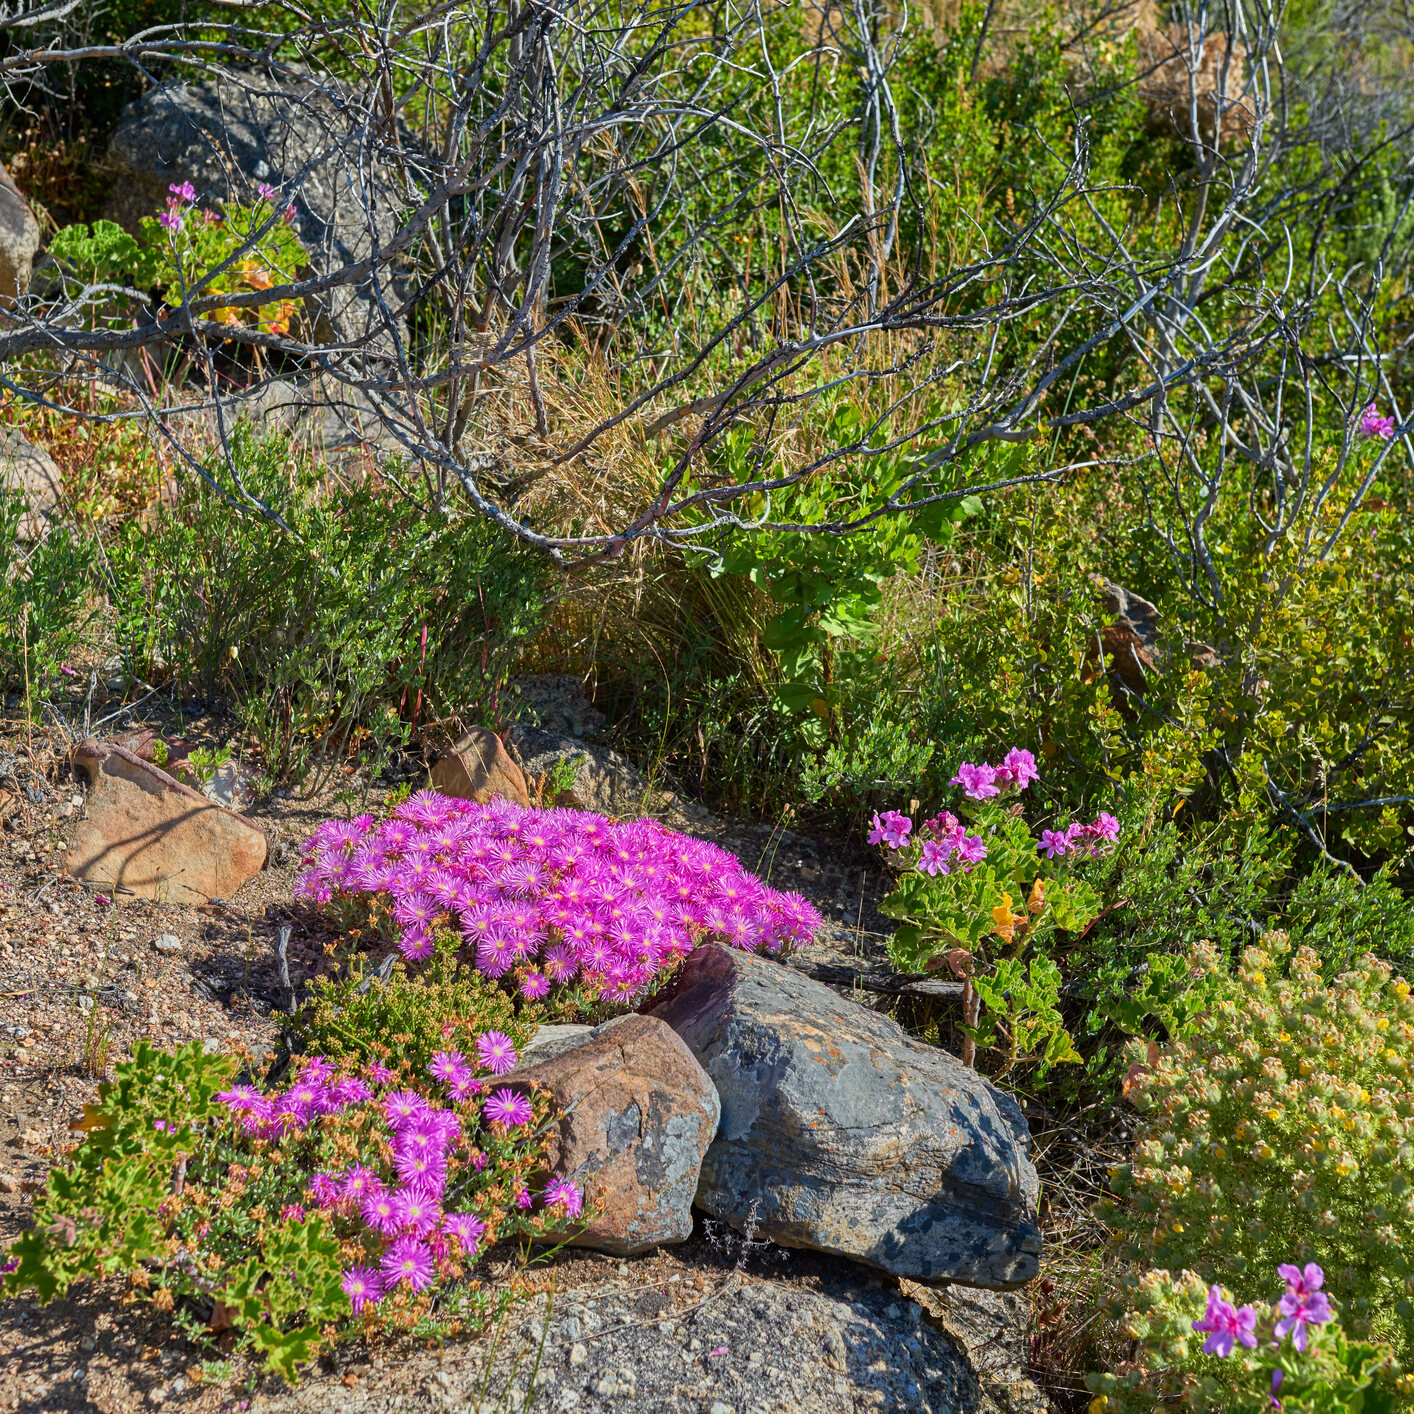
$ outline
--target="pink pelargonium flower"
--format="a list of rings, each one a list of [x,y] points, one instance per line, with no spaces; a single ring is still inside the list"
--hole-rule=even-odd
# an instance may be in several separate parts
[[[1213,1285],[1209,1291],[1207,1309],[1204,1318],[1192,1322],[1193,1331],[1207,1335],[1203,1348],[1204,1352],[1224,1358],[1230,1355],[1238,1342],[1249,1348],[1255,1348],[1258,1342],[1255,1334],[1256,1314],[1250,1304],[1237,1309],[1223,1297],[1219,1286]]]
[[[945,875],[950,872],[948,864],[952,851],[950,847],[931,839],[924,842],[917,866],[919,871],[935,877],[939,872]]]
[[[180,184],[169,184],[169,192],[180,201],[190,204],[195,202],[197,195],[196,190],[190,181],[185,181]]]
[[[1049,858],[1055,858],[1063,856],[1074,846],[1068,831],[1042,830],[1038,851],[1044,853]]]
[[[896,811],[887,811],[882,816],[876,811],[873,816],[871,830],[868,836],[868,842],[872,844],[884,843],[891,849],[896,850],[904,847],[908,842],[908,837],[912,829],[912,820]]]
[[[1395,423],[1393,417],[1383,417],[1378,414],[1376,404],[1372,402],[1363,409],[1358,423],[1359,431],[1367,438],[1389,441],[1393,436]]]
[[[1292,1264],[1282,1264],[1278,1269],[1288,1288],[1277,1303],[1281,1318],[1275,1326],[1274,1333],[1278,1339],[1291,1334],[1294,1347],[1304,1353],[1308,1342],[1307,1327],[1323,1324],[1333,1318],[1328,1299],[1321,1289],[1324,1281],[1324,1271],[1315,1263],[1308,1263],[1303,1271]]]
[[[184,225],[184,220],[179,211],[174,209],[160,213],[157,218],[160,225],[166,229],[174,232],[182,230]]]
[[[1004,789],[1008,788],[1022,790],[1039,777],[1034,756],[1031,752],[1022,748],[1012,748],[1006,755],[1001,765],[995,769],[995,783]]]
[[[957,774],[950,780],[950,784],[960,785],[970,798],[980,800],[996,796],[1001,792],[996,782],[996,771],[991,765],[962,762],[959,767]]]

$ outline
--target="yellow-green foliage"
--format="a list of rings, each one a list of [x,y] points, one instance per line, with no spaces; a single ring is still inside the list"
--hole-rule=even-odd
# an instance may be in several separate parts
[[[1195,1273],[1153,1270],[1125,1286],[1108,1304],[1108,1313],[1127,1337],[1136,1342],[1135,1356],[1119,1372],[1089,1375],[1087,1383],[1098,1395],[1090,1404],[1091,1414],[1134,1414],[1176,1404],[1199,1410],[1217,1405],[1226,1411],[1271,1411],[1273,1372],[1280,1369],[1281,1408],[1288,1414],[1306,1410],[1359,1410],[1366,1414],[1390,1408],[1395,1394],[1411,1393],[1409,1376],[1400,1379],[1389,1348],[1348,1340],[1337,1318],[1311,1330],[1306,1351],[1297,1351],[1290,1338],[1274,1338],[1279,1313],[1274,1302],[1255,1301],[1257,1346],[1251,1350],[1239,1343],[1227,1357],[1203,1354],[1204,1337],[1192,1327],[1206,1310],[1208,1283]],[[1273,1270],[1261,1285],[1274,1296],[1281,1294],[1281,1280]],[[1241,1294],[1224,1293],[1236,1303]]]
[[[1144,1116],[1133,1161],[1111,1175],[1121,1202],[1101,1205],[1123,1258],[1166,1269],[1192,1268],[1206,1280],[1265,1278],[1281,1262],[1319,1262],[1353,1335],[1391,1340],[1404,1359],[1414,1352],[1414,1183],[1414,1092],[1410,1078],[1414,1017],[1409,985],[1369,954],[1332,982],[1323,981],[1314,951],[1303,947],[1292,957],[1285,934],[1271,933],[1245,951],[1238,972],[1191,1035],[1136,1072],[1129,1096]],[[1194,971],[1220,975],[1223,965],[1209,945],[1199,945],[1191,958]],[[1143,1066],[1144,1048],[1136,1046],[1133,1058]]]

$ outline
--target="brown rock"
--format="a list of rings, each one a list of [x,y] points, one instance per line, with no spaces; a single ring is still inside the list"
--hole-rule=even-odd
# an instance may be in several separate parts
[[[691,1209],[704,1156],[717,1131],[721,1108],[715,1087],[682,1040],[662,1020],[631,1014],[594,1029],[583,1044],[544,1062],[515,1071],[513,1086],[532,1081],[548,1086],[563,1114],[550,1144],[553,1173],[583,1185],[586,1205],[598,1214],[574,1236],[571,1243],[625,1257],[688,1239],[693,1229]]]
[[[73,877],[87,882],[112,884],[139,896],[200,905],[213,898],[228,898],[266,865],[267,841],[262,831],[245,817],[222,808],[123,747],[89,738],[76,747],[73,770],[89,782],[86,818],[79,823],[66,857],[66,868]]]
[[[18,490],[27,502],[28,511],[20,519],[18,534],[19,540],[35,540],[42,534],[45,521],[54,515],[59,505],[61,494],[61,481],[59,469],[47,451],[31,443],[17,428],[0,429],[0,486],[7,490]]]
[[[33,258],[39,247],[40,231],[34,215],[19,188],[4,167],[0,165],[0,306],[7,306],[27,290],[31,278]]]
[[[528,808],[530,802],[525,779],[520,769],[506,751],[499,737],[485,728],[473,727],[433,766],[430,777],[432,787],[446,795],[484,803],[494,796],[501,796]]]

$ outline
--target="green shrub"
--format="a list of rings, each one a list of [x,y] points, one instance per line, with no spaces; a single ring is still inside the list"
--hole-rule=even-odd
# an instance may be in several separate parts
[[[1188,1037],[1161,1051],[1151,1064],[1142,1045],[1131,1049],[1130,1097],[1142,1116],[1133,1161],[1112,1171],[1116,1200],[1100,1205],[1122,1259],[1171,1270],[1189,1267],[1206,1280],[1256,1280],[1284,1261],[1321,1262],[1348,1328],[1360,1339],[1389,1339],[1403,1360],[1414,1354],[1414,1116],[1414,1007],[1407,984],[1369,954],[1331,983],[1324,980],[1314,951],[1303,947],[1292,958],[1286,936],[1274,932],[1246,951],[1234,981],[1209,945],[1193,950],[1191,969],[1216,981],[1215,998]]]
[[[57,673],[76,644],[91,614],[87,606],[94,582],[94,553],[89,544],[74,537],[64,525],[54,523],[34,545],[22,545],[18,538],[19,526],[29,510],[24,494],[0,487],[0,690],[11,684],[27,690],[26,709],[33,713],[51,678]]]
[[[1408,1378],[1401,1380],[1390,1348],[1348,1338],[1336,1317],[1308,1330],[1305,1351],[1297,1350],[1290,1332],[1274,1335],[1282,1314],[1276,1303],[1253,1303],[1255,1347],[1238,1341],[1230,1354],[1202,1353],[1203,1337],[1193,1326],[1205,1318],[1209,1285],[1194,1273],[1145,1272],[1108,1303],[1109,1314],[1136,1346],[1135,1356],[1120,1373],[1091,1375],[1086,1382],[1098,1395],[1090,1404],[1091,1414],[1144,1414],[1160,1405],[1203,1410],[1215,1406],[1232,1414],[1268,1414],[1275,1406],[1292,1414],[1338,1414],[1382,1414],[1396,1405],[1396,1394],[1410,1394]]]
[[[458,967],[455,954],[461,939],[451,934],[441,937],[435,958],[410,977],[407,964],[399,958],[385,982],[366,972],[360,962],[346,979],[315,979],[312,998],[294,1020],[293,1033],[302,1050],[348,1064],[406,1061],[415,1075],[424,1073],[433,1053],[450,1047],[471,1054],[477,1036],[491,1028],[508,1035],[519,1051],[534,1032],[541,1008],[522,1000],[518,1003],[473,967]]]
[[[391,743],[405,742],[417,721],[494,711],[495,691],[549,594],[548,566],[475,517],[421,511],[375,475],[356,488],[330,478],[279,435],[261,441],[242,423],[231,434],[233,463],[246,493],[229,495],[198,481],[175,508],[156,510],[150,527],[131,522],[119,527],[106,547],[120,642],[149,678],[167,675],[234,698],[272,773],[302,768],[324,744],[348,744],[366,728]],[[251,497],[281,518],[285,528],[263,515]]]
[[[526,1097],[523,1118],[504,1121],[482,1112],[485,1090],[460,1056],[445,1057],[459,1072],[455,1103],[443,1104],[425,1068],[370,1066],[361,1078],[318,1059],[302,1061],[302,1074],[285,1094],[263,1096],[248,1086],[230,1088],[236,1061],[204,1054],[198,1042],[167,1056],[142,1041],[84,1114],[85,1140],[51,1176],[36,1204],[34,1225],[12,1245],[3,1285],[11,1295],[29,1289],[48,1302],[81,1278],[126,1277],[133,1292],[176,1316],[194,1337],[230,1326],[237,1345],[289,1380],[320,1350],[352,1334],[391,1329],[433,1339],[476,1326],[503,1308],[514,1292],[464,1280],[481,1255],[500,1239],[522,1236],[553,1240],[579,1208],[578,1189],[567,1202],[562,1184],[545,1189],[539,1210],[533,1209],[531,1184],[544,1174],[550,1104],[542,1092]],[[416,1111],[436,1147],[429,1179],[410,1177],[394,1115],[413,1087],[430,1099]],[[417,1199],[419,1217],[395,1207],[376,1227],[348,1185],[356,1174],[363,1198]],[[415,1280],[397,1278],[389,1261],[411,1248],[421,1267]]]

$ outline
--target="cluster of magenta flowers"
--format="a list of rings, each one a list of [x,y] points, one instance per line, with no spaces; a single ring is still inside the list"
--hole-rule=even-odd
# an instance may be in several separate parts
[[[195,203],[197,196],[196,190],[189,180],[181,183],[169,185],[169,195],[165,209],[157,218],[159,223],[165,228],[174,232],[182,230],[185,223],[186,209]]]
[[[949,812],[943,811],[921,824],[918,837],[922,846],[916,868],[930,875],[949,874],[955,866],[963,873],[986,858],[988,849],[980,836],[968,834],[964,825]],[[876,815],[868,839],[871,844],[883,843],[893,850],[904,849],[911,843],[913,821],[895,810]]]
[[[1093,823],[1072,822],[1066,829],[1058,831],[1042,830],[1038,849],[1052,859],[1070,854],[1097,856],[1114,845],[1118,839],[1119,821],[1113,816],[1101,811]]]
[[[1379,415],[1376,404],[1372,402],[1363,409],[1358,424],[1359,431],[1367,438],[1387,441],[1391,440],[1394,434],[1395,423],[1393,417]]]
[[[1022,748],[1011,748],[999,765],[961,763],[956,774],[948,783],[961,786],[968,797],[975,800],[984,800],[1010,792],[1024,790],[1038,775],[1034,754]]]
[[[805,898],[766,887],[726,851],[648,820],[616,823],[584,811],[528,809],[497,798],[484,805],[423,790],[413,795],[381,823],[369,815],[323,824],[311,838],[296,893],[319,902],[370,895],[386,898],[399,931],[398,948],[408,960],[423,960],[433,953],[435,930],[447,923],[458,928],[481,973],[494,980],[518,974],[521,995],[541,998],[556,984],[585,983],[612,1000],[626,1003],[641,993],[656,974],[705,940],[719,940],[738,949],[774,952],[810,942],[822,919]]]
[[[1277,1303],[1278,1319],[1274,1328],[1274,1346],[1289,1334],[1296,1350],[1303,1353],[1307,1349],[1309,1329],[1330,1321],[1333,1313],[1323,1290],[1324,1274],[1319,1264],[1307,1263],[1304,1269],[1291,1264],[1281,1264],[1277,1270],[1287,1286]],[[1209,1289],[1206,1316],[1192,1323],[1193,1330],[1206,1335],[1203,1351],[1226,1359],[1238,1343],[1254,1350],[1258,1344],[1256,1332],[1257,1313],[1251,1305],[1236,1307],[1223,1297],[1219,1287],[1214,1285]]]
[[[455,1049],[436,1053],[428,1068],[463,1112],[437,1105],[412,1089],[391,1089],[396,1074],[377,1062],[365,1068],[363,1076],[338,1076],[323,1057],[303,1059],[300,1077],[283,1094],[266,1096],[245,1085],[217,1095],[253,1137],[276,1139],[359,1105],[375,1105],[391,1141],[391,1184],[371,1166],[356,1162],[338,1170],[316,1172],[308,1183],[308,1199],[318,1210],[353,1221],[378,1250],[378,1265],[355,1265],[344,1272],[342,1286],[356,1313],[401,1286],[418,1293],[449,1275],[446,1265],[458,1259],[473,1260],[488,1237],[489,1223],[472,1211],[453,1211],[460,1188],[455,1174],[468,1166],[474,1175],[485,1170],[489,1157],[474,1144],[481,1127],[496,1126],[508,1137],[532,1124],[534,1106],[526,1095],[478,1077],[478,1069],[500,1077],[518,1063],[513,1043],[504,1034],[489,1030],[478,1039],[476,1064]],[[582,1213],[582,1193],[573,1182],[552,1178],[540,1196],[545,1212],[570,1220]],[[534,1208],[534,1195],[522,1184],[513,1197],[522,1212]],[[303,1204],[287,1204],[280,1215],[286,1220],[303,1221],[307,1212]]]
[[[969,834],[958,818],[945,810],[922,824],[915,839],[912,819],[896,811],[875,812],[868,838],[871,844],[882,844],[898,852],[921,840],[917,869],[932,876],[949,873],[955,868],[964,873],[987,857],[987,845],[979,835]],[[978,802],[1025,790],[1039,776],[1033,754],[1022,748],[1012,748],[998,765],[962,762],[950,783],[960,785],[967,796]],[[1073,822],[1063,830],[1042,830],[1037,850],[1052,859],[1068,855],[1086,855],[1093,857],[1111,848],[1118,839],[1119,825],[1116,818],[1102,811],[1092,823]]]

